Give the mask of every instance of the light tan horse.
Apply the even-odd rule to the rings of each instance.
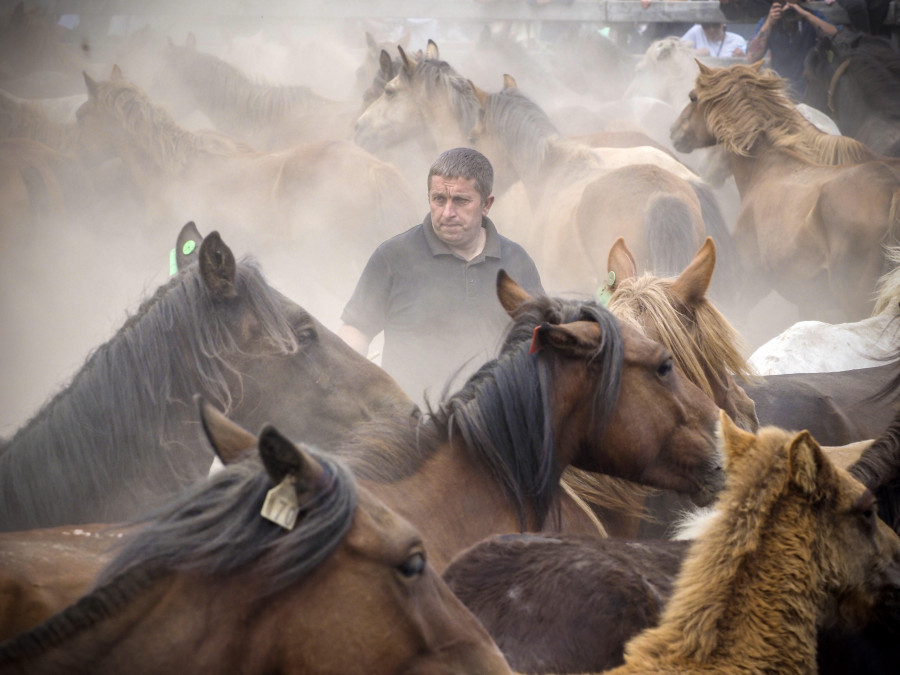
[[[715,516],[691,546],[659,625],[643,632],[626,645],[624,665],[609,674],[743,672],[816,673],[816,628],[830,618],[848,622],[867,616],[885,588],[896,588],[900,573],[900,538],[878,517],[873,494],[845,471],[834,466],[808,432],[789,432],[769,426],[755,435],[739,430],[723,412],[721,417],[727,475],[726,487],[717,504]]]
[[[745,273],[741,288],[744,306],[750,308],[772,288],[799,307],[805,318],[856,321],[871,314],[877,279],[887,270],[883,247],[900,234],[900,171],[887,162],[875,161],[837,166],[813,162],[808,152],[795,150],[783,127],[799,121],[784,92],[784,83],[776,74],[762,69],[761,64],[713,68],[702,66],[689,102],[672,128],[674,147],[683,152],[719,144],[728,152],[742,201],[734,236]],[[816,136],[829,153],[850,146],[859,151],[858,145]]]
[[[325,141],[266,154],[247,150],[246,146],[222,135],[197,134],[180,127],[163,108],[150,101],[142,89],[124,79],[115,67],[110,80],[97,82],[85,75],[89,99],[78,112],[82,156],[90,164],[116,157],[122,158],[154,221],[214,223],[235,233],[235,239],[246,245],[252,244],[268,259],[273,259],[274,279],[288,291],[302,298],[327,324],[332,326],[372,250],[386,239],[418,222],[421,217],[409,186],[397,170],[348,141]]]
[[[518,90],[513,79],[506,77],[503,91],[488,95],[474,87],[481,107],[480,121],[470,133],[476,144],[493,162],[496,172],[521,178],[535,213],[532,230],[519,238],[536,258],[549,287],[570,291],[593,292],[599,288],[607,276],[606,256],[617,236],[626,236],[641,267],[664,276],[675,275],[685,268],[708,233],[700,199],[691,182],[669,168],[680,163],[654,148],[593,148],[560,136],[544,112]],[[723,225],[717,236],[729,237]]]

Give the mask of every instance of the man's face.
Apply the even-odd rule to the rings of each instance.
[[[704,26],[703,30],[707,37],[711,41],[720,41],[723,39],[725,32],[724,24],[715,24],[708,26]]]
[[[473,179],[457,178],[446,178],[439,176],[432,176],[429,192],[429,200],[432,224],[437,237],[452,247],[464,247],[476,240],[479,235],[483,217],[487,216],[494,199],[493,195],[483,202]]]

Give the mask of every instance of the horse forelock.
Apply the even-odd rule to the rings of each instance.
[[[190,483],[211,460],[204,451],[185,443],[184,421],[194,419],[192,397],[199,391],[222,410],[229,411],[234,403],[233,386],[240,386],[240,375],[230,361],[240,350],[240,327],[235,314],[240,309],[253,315],[264,347],[275,354],[296,352],[298,346],[279,296],[265,282],[257,267],[249,260],[237,265],[238,298],[224,303],[211,297],[196,266],[189,267],[157,290],[108,342],[95,349],[68,386],[53,397],[10,441],[10,449],[0,457],[4,476],[3,501],[35,516],[54,510],[53,500],[37,500],[31,493],[84,494],[74,501],[89,503],[87,496],[119,489],[124,478],[140,473],[149,495],[167,492],[166,485]],[[185,402],[180,415],[172,405],[178,401]],[[44,487],[39,491],[33,488],[38,480]]]
[[[886,247],[885,256],[892,266],[891,270],[879,278],[876,287],[876,300],[872,315],[874,316],[889,311],[900,314],[900,245]]]
[[[412,86],[417,89],[421,87],[423,96],[425,101],[434,101],[441,95],[446,96],[454,117],[459,125],[460,131],[466,138],[475,123],[478,109],[478,102],[467,80],[453,69],[447,62],[434,59],[424,59],[418,63],[411,82]]]

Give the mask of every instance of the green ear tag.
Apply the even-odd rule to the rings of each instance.
[[[184,243],[182,250],[183,255],[190,255],[195,249],[197,243],[193,240],[189,240]]]
[[[613,292],[615,284],[616,276],[614,271],[610,271],[605,281],[596,292],[596,297],[598,302],[605,307],[607,306]]]
[[[170,270],[170,276],[175,275],[178,271],[177,264],[176,251],[174,248],[170,250],[169,262],[170,264],[169,272]]]

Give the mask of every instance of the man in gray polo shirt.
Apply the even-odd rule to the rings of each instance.
[[[343,324],[337,332],[358,351],[366,355],[372,339],[384,330],[383,366],[415,401],[436,400],[451,377],[458,375],[451,391],[459,387],[467,376],[495,354],[509,319],[496,297],[496,276],[501,268],[532,294],[544,292],[535,263],[520,245],[500,235],[487,215],[493,203],[493,170],[487,158],[471,148],[456,148],[440,154],[428,173],[429,213],[421,224],[381,244],[370,258],[341,317]]]

